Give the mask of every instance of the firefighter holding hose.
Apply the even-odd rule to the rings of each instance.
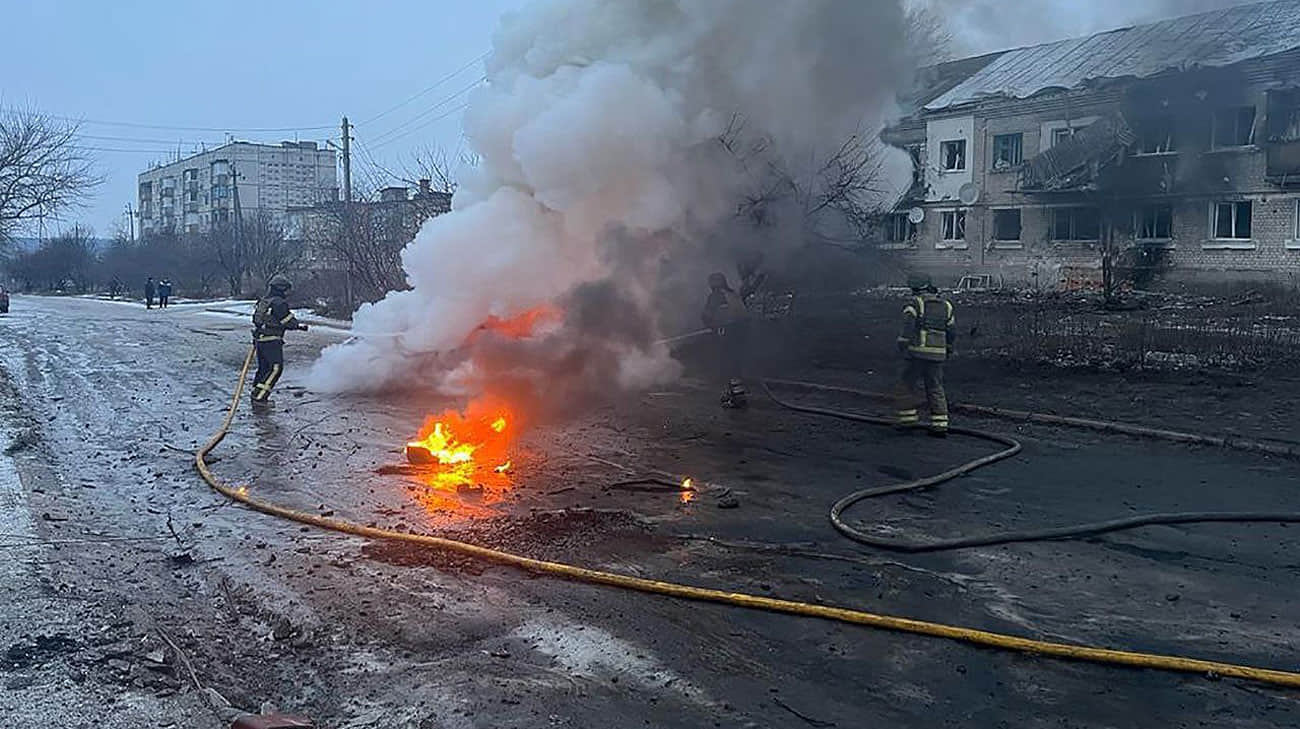
[[[952,356],[955,336],[955,322],[953,305],[939,294],[929,277],[919,275],[908,278],[912,296],[902,310],[902,327],[897,341],[899,350],[905,357],[901,376],[896,388],[897,411],[896,422],[901,429],[919,425],[918,407],[923,389],[930,416],[929,433],[937,437],[946,437],[949,425],[948,407],[943,381],[943,365]]]
[[[277,274],[268,281],[268,293],[257,302],[253,315],[253,337],[258,365],[253,384],[251,403],[254,411],[266,411],[271,407],[270,393],[283,372],[283,345],[284,333],[288,330],[306,331],[308,327],[297,320],[288,306],[287,296],[293,285],[286,276]]]

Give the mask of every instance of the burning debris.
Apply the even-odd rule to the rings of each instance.
[[[507,405],[489,400],[480,400],[471,403],[464,413],[450,410],[428,419],[417,438],[406,443],[405,455],[425,489],[420,500],[428,506],[441,509],[454,504],[456,495],[478,496],[485,504],[499,501],[512,484],[510,476],[513,465],[508,453],[515,435],[515,415]]]

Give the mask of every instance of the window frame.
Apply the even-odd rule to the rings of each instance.
[[[968,214],[969,208],[948,208],[936,210],[939,217],[939,229],[935,248],[944,249],[965,249],[969,247],[967,225],[969,221]],[[945,219],[946,215],[954,215],[954,228],[960,227],[962,238],[945,238]],[[958,226],[956,216],[961,215],[960,226]]]
[[[968,152],[967,139],[956,139],[952,140],[940,140],[940,168],[944,173],[963,172],[967,170]],[[948,157],[947,153],[948,145],[960,145],[959,150],[959,156],[960,166],[954,167],[947,167]]]
[[[1012,132],[1003,134],[994,134],[991,141],[990,154],[990,171],[997,172],[1011,171],[1020,167],[1024,160],[1024,132]],[[1014,159],[1007,162],[1005,166],[999,167],[999,142],[1003,140],[1011,140],[1014,139],[1014,145],[1012,145]]]
[[[1256,144],[1256,131],[1259,117],[1257,107],[1251,103],[1234,106],[1222,107],[1216,109],[1212,112],[1210,150],[1237,150],[1253,148]],[[1240,132],[1241,112],[1250,109],[1251,118],[1247,141],[1243,143],[1225,144],[1219,144],[1219,133],[1221,121],[1221,116],[1227,113],[1234,113],[1233,122],[1234,132]]]
[[[918,238],[919,226],[908,218],[908,212],[891,212],[887,216],[885,239],[882,247],[886,249],[903,249],[915,247]],[[901,227],[905,234],[902,238],[895,237],[897,227]],[[903,222],[901,226],[896,225],[899,221]]]
[[[1206,247],[1225,249],[1252,249],[1256,247],[1253,222],[1254,200],[1212,200],[1209,204],[1209,226]],[[1234,234],[1238,231],[1238,217],[1241,205],[1249,205],[1250,215],[1248,221],[1250,237],[1237,237],[1221,238],[1218,234],[1219,210],[1222,205],[1231,206],[1232,214],[1231,226]]]
[[[1175,124],[1173,116],[1161,116],[1149,120],[1139,129],[1137,144],[1132,156],[1145,157],[1178,154],[1175,132]],[[1164,148],[1157,144],[1153,150],[1147,150],[1147,142],[1153,137],[1153,133],[1158,137],[1158,132],[1163,132]]]
[[[992,218],[990,227],[991,229],[990,242],[994,248],[1006,248],[1011,249],[1023,247],[1024,224],[1023,207],[1003,207],[989,208]],[[1017,216],[1017,238],[999,238],[998,222],[999,214],[1015,212]]]
[[[1174,239],[1174,205],[1167,203],[1154,203],[1140,207],[1134,211],[1133,231],[1134,239],[1141,242],[1166,243]],[[1156,210],[1160,208],[1167,208],[1169,212],[1168,236],[1163,237],[1157,236],[1142,236],[1146,222],[1146,213],[1151,210]],[[1158,232],[1159,226],[1158,211],[1152,225],[1153,232]]]
[[[1285,243],[1285,248],[1289,250],[1296,250],[1300,249],[1300,196],[1292,200],[1293,211],[1292,216],[1293,229],[1290,238]]]
[[[1083,205],[1059,205],[1048,209],[1052,212],[1048,235],[1051,242],[1056,244],[1069,243],[1098,243],[1101,238],[1101,216],[1099,208]],[[1094,211],[1096,218],[1096,236],[1091,238],[1078,237],[1077,210],[1089,210]],[[1062,213],[1068,214],[1068,237],[1062,238],[1057,237],[1057,216]]]

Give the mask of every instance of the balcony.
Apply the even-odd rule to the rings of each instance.
[[[1279,186],[1289,188],[1300,188],[1300,140],[1283,140],[1269,143],[1265,145],[1266,160],[1266,171],[1265,176],[1268,181]]]

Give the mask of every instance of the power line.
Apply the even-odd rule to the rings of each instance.
[[[433,84],[420,91],[408,98],[370,118],[358,123],[360,127],[371,123],[425,95],[484,59],[490,54],[488,50],[440,79]]]
[[[164,139],[110,136],[86,134],[78,133],[74,135],[78,139],[85,139],[120,142],[132,142],[152,144],[173,144],[178,142],[183,143],[191,143],[191,140],[177,139]],[[207,140],[193,140],[192,143],[197,144],[208,144],[214,146],[218,146],[226,143]]]
[[[377,147],[383,146],[404,138],[438,121],[463,110],[469,106],[468,101],[456,107],[396,136],[387,139],[380,143],[373,145]]]
[[[310,131],[332,129],[335,125],[317,125],[282,127],[206,127],[162,125],[71,117],[51,114],[39,113],[39,115],[47,118],[74,123],[161,130],[199,131],[216,132],[280,132]],[[10,108],[8,111],[13,112],[18,111]]]
[[[390,129],[375,136],[371,140],[376,146],[391,140],[399,131],[419,121],[458,97],[470,91],[484,81],[487,77],[480,77],[470,84],[447,96],[418,114]]]

